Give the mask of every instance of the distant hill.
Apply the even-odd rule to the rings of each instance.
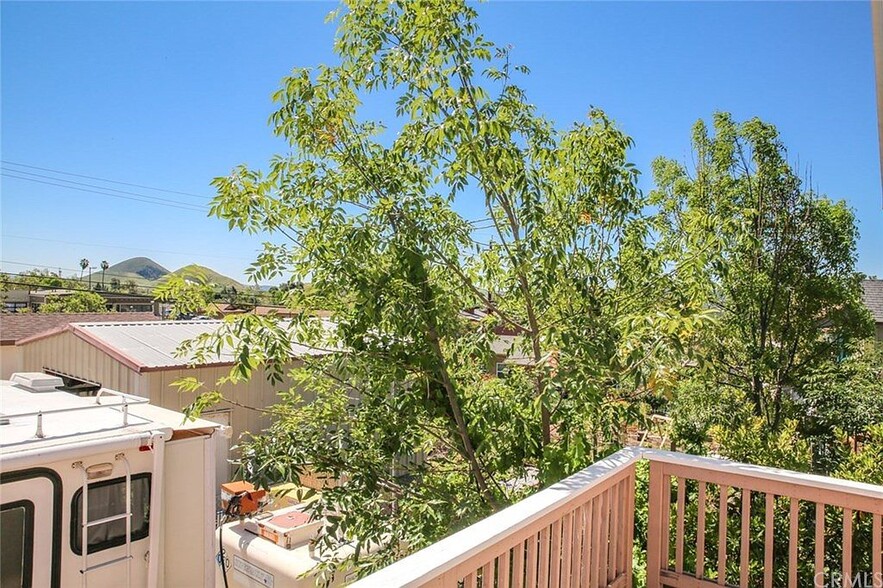
[[[232,286],[241,291],[246,290],[246,286],[235,280],[204,266],[196,264],[190,264],[172,272],[149,258],[145,257],[134,257],[110,266],[106,272],[108,282],[111,278],[118,278],[123,284],[128,280],[132,280],[139,286],[150,288],[157,286],[166,276],[174,275],[188,277],[199,277],[208,283],[216,284],[222,286]],[[102,279],[100,270],[93,273],[93,279]]]
[[[205,282],[229,287],[231,286],[242,292],[249,288],[238,281],[221,274],[207,267],[196,264],[190,264],[172,272],[171,275],[180,276],[185,278],[190,277],[197,277],[203,279]]]
[[[107,275],[117,277],[122,280],[128,278],[137,280],[155,281],[170,273],[169,270],[152,260],[146,257],[134,257],[110,266],[107,271]]]

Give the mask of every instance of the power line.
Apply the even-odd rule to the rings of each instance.
[[[55,173],[110,183],[145,189],[197,198],[206,200],[212,197],[187,192],[149,186],[145,185],[109,179],[70,172],[49,168],[14,162],[7,160],[0,160],[0,163]]]
[[[154,201],[181,205],[195,208],[200,210],[206,208],[203,206],[192,204],[178,200],[164,198],[142,194],[138,192],[134,192],[76,181],[62,178],[57,178],[43,174],[6,168],[5,171],[17,174],[21,174],[46,180],[62,182],[66,185],[70,184],[80,186],[97,189],[102,191],[141,197]]]
[[[197,212],[206,212],[206,209],[183,203],[177,204],[166,203],[159,201],[145,199],[152,197],[146,196],[143,198],[137,198],[94,189],[80,188],[75,186],[14,175],[6,171],[1,171],[0,175],[11,178],[37,183],[65,188],[67,189],[113,197],[117,198],[175,208]]]

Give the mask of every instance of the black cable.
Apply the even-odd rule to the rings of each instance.
[[[231,496],[224,511],[224,518],[219,527],[219,543],[218,562],[221,568],[225,588],[229,588],[227,574],[227,570],[225,564],[225,551],[222,536],[224,526],[232,517],[241,517],[241,504],[242,498],[247,496],[249,500],[253,500],[251,492],[247,491],[242,491]]]

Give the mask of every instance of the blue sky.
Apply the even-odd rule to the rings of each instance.
[[[127,200],[142,194],[200,207],[212,193],[209,181],[239,163],[259,166],[284,147],[265,124],[273,106],[269,96],[290,68],[332,61],[333,25],[323,23],[332,3],[267,3],[3,2],[1,7],[2,160],[4,173],[39,181],[2,177],[0,268],[7,272],[25,269],[17,263],[75,270],[81,257],[113,263],[138,254],[148,256],[171,269],[196,261],[239,279],[261,240],[227,231],[226,225],[197,211]],[[522,82],[532,102],[562,128],[584,118],[591,105],[605,109],[636,142],[631,158],[643,172],[642,188],[650,189],[649,162],[659,154],[688,161],[690,128],[696,119],[726,109],[740,119],[757,115],[777,125],[794,160],[811,167],[814,184],[831,197],[848,201],[860,221],[859,270],[883,277],[883,223],[869,2],[491,2],[478,5],[483,32],[498,44],[513,44],[515,61],[529,65],[533,73]],[[118,190],[114,197],[52,186],[52,177]],[[188,193],[183,195],[45,171],[53,170]]]

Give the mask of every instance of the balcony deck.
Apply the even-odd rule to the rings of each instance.
[[[641,461],[649,462],[649,486],[641,500],[647,504],[646,585],[690,588],[803,586],[883,587],[883,487],[874,485],[659,450],[627,448],[354,584],[357,588],[431,586],[475,588],[578,587],[630,588],[634,585],[633,550],[644,545],[635,537],[636,469]]]

